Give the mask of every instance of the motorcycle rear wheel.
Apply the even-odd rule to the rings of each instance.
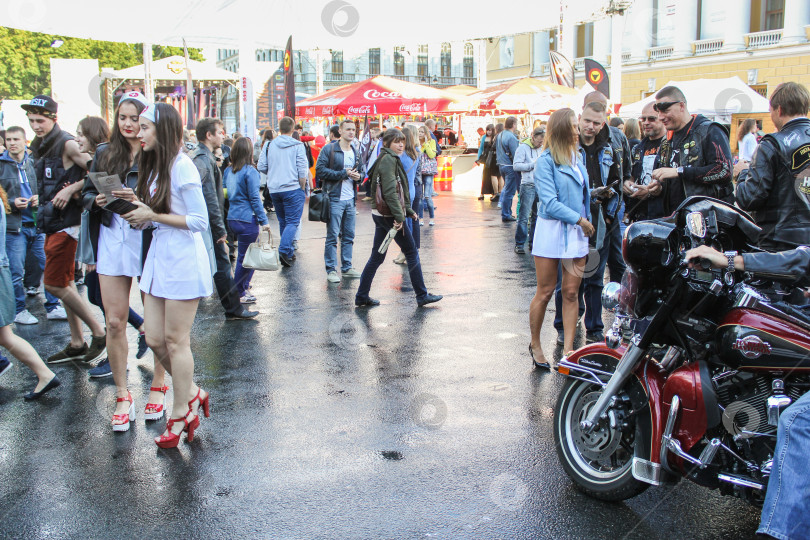
[[[600,424],[593,433],[586,435],[580,431],[579,424],[589,410],[595,403],[602,391],[601,387],[589,382],[571,379],[567,381],[560,392],[555,409],[553,433],[560,462],[578,490],[592,497],[607,501],[619,501],[634,497],[646,490],[649,484],[636,480],[632,474],[632,455],[633,436]]]

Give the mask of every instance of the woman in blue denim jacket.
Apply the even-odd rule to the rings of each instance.
[[[235,142],[230,157],[232,165],[225,170],[224,180],[229,202],[228,225],[237,239],[238,248],[234,280],[242,303],[256,303],[256,298],[249,291],[253,270],[245,269],[242,265],[248,246],[257,240],[260,225],[263,230],[270,231],[270,225],[260,196],[260,176],[253,164],[253,146],[248,138],[240,138]]]
[[[535,258],[537,285],[536,293],[530,304],[530,321],[531,341],[529,350],[536,367],[550,368],[540,345],[540,333],[547,305],[554,292],[557,280],[558,268],[562,266],[562,282],[564,345],[564,351],[572,350],[578,310],[577,296],[589,248],[587,238],[595,232],[590,220],[590,197],[588,177],[583,157],[578,149],[579,133],[576,114],[570,109],[560,109],[550,116],[544,150],[538,158],[534,171],[535,186],[539,199],[538,216],[532,252]]]
[[[36,400],[44,394],[60,385],[60,381],[44,362],[34,348],[24,339],[14,334],[11,326],[15,317],[15,298],[9,266],[9,260],[6,254],[5,244],[6,236],[6,214],[11,211],[5,190],[0,186],[0,346],[5,348],[37,375],[38,383],[33,391],[29,392],[24,395],[25,400]],[[11,362],[0,354],[0,376],[12,367]]]

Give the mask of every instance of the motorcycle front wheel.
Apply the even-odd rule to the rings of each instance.
[[[633,497],[643,492],[650,484],[636,480],[632,474],[633,449],[635,433],[634,425],[624,430],[609,427],[608,422],[603,422],[590,434],[583,433],[579,425],[601,394],[603,388],[592,383],[572,379],[567,381],[561,390],[554,413],[554,437],[560,462],[577,489],[592,497],[607,501],[619,501]]]

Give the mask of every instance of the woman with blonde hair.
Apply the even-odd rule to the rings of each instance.
[[[549,119],[544,149],[538,158],[534,171],[535,188],[539,198],[538,216],[532,252],[534,256],[537,282],[536,293],[530,304],[530,324],[531,340],[529,350],[536,368],[551,368],[540,345],[540,333],[547,305],[555,290],[558,268],[562,269],[562,283],[564,342],[564,351],[572,350],[578,309],[577,294],[583,274],[589,247],[587,238],[595,232],[590,220],[590,198],[588,176],[584,158],[579,147],[579,133],[577,117],[573,110],[566,108],[554,112]]]

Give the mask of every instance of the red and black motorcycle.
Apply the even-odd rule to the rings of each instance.
[[[604,342],[588,345],[563,358],[556,370],[568,378],[557,400],[554,418],[554,436],[562,466],[579,490],[599,499],[617,501],[638,495],[650,485],[674,484],[682,477],[711,488],[761,504],[771,469],[779,414],[810,388],[810,317],[785,300],[795,289],[797,276],[763,275],[712,269],[706,260],[695,269],[684,262],[685,251],[704,244],[721,251],[754,251],[760,230],[744,212],[721,201],[705,197],[689,197],[671,217],[630,224],[623,240],[623,254],[628,267],[621,284],[611,283],[603,291],[603,306],[616,310],[615,321]]]

